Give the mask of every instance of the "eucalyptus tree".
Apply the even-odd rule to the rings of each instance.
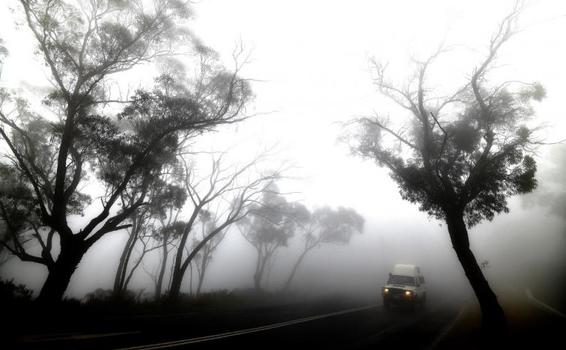
[[[472,71],[466,81],[447,98],[434,98],[433,91],[427,84],[429,69],[441,50],[424,62],[418,62],[414,81],[405,87],[396,86],[387,79],[385,65],[374,63],[375,84],[380,93],[399,105],[410,118],[411,129],[397,129],[391,120],[378,115],[359,119],[360,133],[354,139],[353,150],[361,156],[373,160],[380,166],[388,168],[394,181],[398,184],[402,198],[419,205],[419,209],[446,223],[453,248],[480,304],[482,315],[482,325],[486,331],[500,334],[506,325],[505,314],[481,270],[470,247],[468,229],[484,220],[492,220],[496,214],[508,212],[507,197],[532,191],[538,185],[535,178],[536,164],[532,155],[533,145],[538,142],[528,123],[534,113],[530,102],[541,100],[546,93],[540,84],[509,81],[494,83],[488,80],[488,73],[495,63],[498,53],[515,33],[516,22],[521,3],[517,3],[513,11],[503,20],[490,40],[486,55]]]
[[[104,114],[103,106],[113,101],[116,94],[108,80],[116,74],[174,53],[174,49],[190,47],[193,53],[203,56],[212,53],[197,41],[185,25],[193,12],[184,2],[177,0],[157,0],[149,2],[142,0],[92,0],[87,2],[66,0],[19,0],[25,21],[37,45],[37,54],[43,59],[52,87],[42,106],[27,103],[19,96],[2,89],[0,100],[0,136],[7,150],[4,164],[16,172],[30,195],[28,210],[37,216],[40,226],[35,237],[41,247],[40,255],[25,251],[23,246],[13,246],[14,253],[23,260],[36,262],[47,266],[48,275],[37,299],[46,302],[61,300],[73,273],[84,255],[96,242],[109,233],[130,227],[129,218],[139,208],[145,205],[147,192],[158,180],[164,166],[175,163],[177,150],[181,141],[211,130],[217,126],[242,120],[243,109],[251,96],[249,84],[238,76],[239,66],[232,72],[217,64],[203,67],[197,80],[179,79],[168,74],[158,79],[153,90],[140,90],[128,98],[126,107],[116,116]],[[79,229],[69,224],[75,214],[84,214],[96,211]],[[125,206],[119,206],[121,195],[126,192],[135,193],[136,197]],[[82,189],[96,180],[96,202]],[[59,253],[53,257],[55,244]],[[27,230],[36,230],[31,224]]]
[[[283,290],[289,289],[299,267],[302,263],[306,255],[315,248],[319,248],[324,244],[330,244],[345,245],[349,243],[352,237],[356,232],[361,233],[364,226],[364,218],[351,208],[338,207],[336,210],[326,206],[315,210],[307,216],[302,215],[303,219],[298,222],[297,229],[300,233],[303,245],[303,249],[292,269],[284,285]]]
[[[254,205],[249,215],[238,223],[238,227],[243,236],[255,249],[257,253],[257,258],[253,277],[254,287],[258,290],[262,289],[266,274],[270,266],[274,261],[276,252],[281,248],[288,246],[290,240],[294,235],[299,225],[304,225],[309,218],[310,214],[306,208],[302,204],[289,202],[280,194],[276,185],[272,185],[263,194],[260,201]]]

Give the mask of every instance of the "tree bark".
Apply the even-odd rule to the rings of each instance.
[[[172,300],[175,300],[179,298],[182,281],[185,270],[178,270],[174,269],[171,284],[168,297]]]
[[[506,318],[503,310],[499,303],[495,294],[490,287],[481,270],[472,251],[470,249],[468,234],[464,221],[462,212],[451,212],[446,214],[446,220],[453,247],[476,296],[480,305],[482,317],[482,329],[488,334],[497,336],[502,335],[506,327]]]
[[[47,278],[40,291],[37,301],[43,304],[54,304],[61,301],[73,274],[81,260],[86,250],[87,249],[82,248],[80,243],[75,241],[70,240],[61,242],[61,251],[57,260],[49,269]]]

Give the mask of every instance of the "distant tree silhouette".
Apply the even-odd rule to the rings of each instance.
[[[549,213],[566,221],[566,178],[564,174],[566,171],[566,145],[562,144],[556,146],[545,160],[552,165],[545,171],[541,186],[533,193],[524,197],[524,204],[531,205],[536,204],[549,209]],[[557,143],[564,143],[566,140],[562,140]]]
[[[250,211],[249,215],[238,223],[238,227],[244,238],[256,249],[257,257],[253,279],[255,290],[262,290],[265,275],[273,261],[277,250],[288,245],[289,241],[294,235],[298,225],[307,221],[309,217],[309,213],[306,207],[301,204],[288,202],[279,192],[277,187],[274,183],[264,192],[260,201],[254,205]]]
[[[289,289],[299,267],[302,263],[306,255],[315,248],[319,247],[324,244],[348,244],[353,234],[357,232],[362,232],[364,224],[364,219],[353,209],[341,207],[337,209],[333,209],[329,207],[323,207],[316,210],[308,216],[307,220],[303,220],[298,223],[298,231],[301,232],[301,237],[303,241],[303,250],[295,263],[283,288],[285,290]]]
[[[529,102],[541,100],[546,93],[541,85],[509,81],[494,85],[489,84],[486,74],[492,66],[501,47],[512,37],[521,6],[519,1],[512,12],[502,21],[491,39],[485,59],[473,70],[469,80],[448,98],[434,99],[427,85],[427,71],[441,50],[423,62],[419,62],[414,81],[405,88],[395,86],[386,79],[384,65],[374,62],[375,84],[380,92],[406,110],[411,117],[411,130],[396,129],[388,119],[378,116],[358,119],[361,133],[354,138],[353,150],[361,156],[376,161],[378,165],[388,168],[394,181],[398,184],[402,198],[419,205],[419,209],[446,222],[453,247],[481,307],[483,329],[500,335],[506,324],[504,312],[482,272],[470,247],[467,229],[485,219],[490,220],[498,213],[508,212],[507,200],[509,196],[532,191],[536,186],[536,164],[530,152],[537,141],[525,122],[534,114]]]
[[[5,46],[4,47],[4,42],[2,38],[0,36],[0,78],[2,77],[2,73],[4,60],[8,54],[9,52]]]
[[[202,46],[184,25],[191,15],[191,10],[180,0],[131,1],[97,0],[83,2],[36,0],[20,0],[27,25],[37,43],[37,52],[43,59],[49,73],[53,88],[41,107],[32,106],[3,88],[0,95],[0,137],[6,145],[1,148],[9,150],[6,163],[24,184],[23,198],[27,201],[27,210],[34,215],[20,230],[30,231],[41,248],[40,256],[25,250],[17,231],[11,230],[11,251],[23,260],[39,263],[47,267],[48,275],[37,299],[43,302],[55,302],[61,299],[75,270],[85,253],[102,237],[109,233],[130,227],[129,218],[137,209],[146,205],[146,193],[158,181],[164,166],[175,163],[177,150],[182,140],[210,131],[219,125],[241,121],[243,109],[251,96],[249,84],[238,77],[239,65],[231,73],[218,64],[201,65],[197,79],[177,79],[170,74],[159,77],[153,90],[140,90],[127,101],[115,101],[116,92],[108,82],[110,76],[173,53],[172,47],[179,50],[189,46],[199,57],[212,57],[212,51]],[[83,227],[74,230],[68,223],[72,215],[85,213],[87,207],[98,211]],[[103,189],[97,202],[81,191],[86,183],[94,178]],[[118,117],[104,115],[103,107],[113,102],[128,103]],[[119,205],[120,196],[127,191],[138,195],[124,207]],[[58,246],[58,256],[53,256],[53,246]]]

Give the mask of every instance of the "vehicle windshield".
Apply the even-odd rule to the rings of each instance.
[[[393,275],[391,275],[388,282],[390,284],[399,284],[403,285],[414,286],[415,284],[415,278],[411,276]]]

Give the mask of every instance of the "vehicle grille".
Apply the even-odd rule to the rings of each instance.
[[[389,288],[389,293],[391,296],[402,295],[403,295],[404,291],[403,289],[395,288]]]

